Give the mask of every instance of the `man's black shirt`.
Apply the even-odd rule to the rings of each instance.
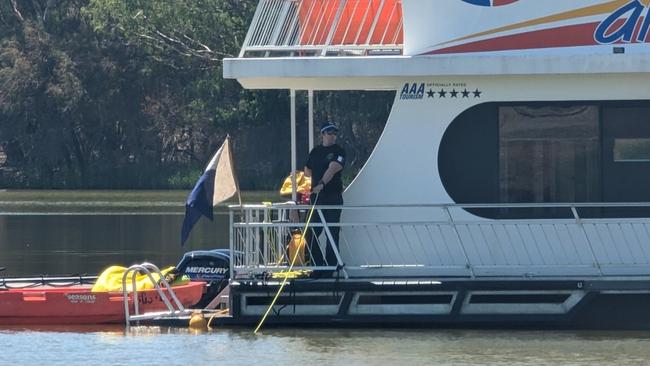
[[[316,186],[322,179],[325,172],[328,169],[330,162],[336,162],[345,167],[345,152],[339,145],[335,144],[325,147],[322,145],[317,146],[310,152],[306,167],[312,170],[312,188]],[[323,187],[322,194],[327,195],[341,195],[343,188],[341,177],[341,170],[335,174],[330,182]]]

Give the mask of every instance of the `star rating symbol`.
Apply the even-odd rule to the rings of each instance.
[[[463,99],[467,98],[468,99],[472,98],[476,99],[480,99],[483,93],[484,92],[477,88],[473,91],[464,86],[463,89],[458,89],[454,88],[450,90],[442,88],[437,91],[431,88],[426,91],[427,99],[447,99],[445,98],[457,99],[461,98]]]

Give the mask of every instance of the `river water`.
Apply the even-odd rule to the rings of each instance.
[[[203,218],[196,224],[185,246],[180,247],[180,231],[184,215],[184,204],[188,191],[0,191],[0,267],[6,267],[5,275],[76,274],[93,274],[112,264],[128,265],[148,261],[161,266],[176,264],[184,252],[200,249],[228,248],[228,213],[225,204],[216,208],[214,221]],[[273,192],[245,192],[242,198],[249,202],[276,201],[282,198]]]
[[[231,364],[287,365],[296,364],[340,365],[549,365],[650,365],[650,332],[536,331],[415,329],[310,329],[268,328],[255,337],[250,329],[216,329],[198,333],[187,329],[150,327],[134,327],[127,331],[120,325],[83,327],[0,327],[0,365],[46,364],[51,365],[143,365],[160,363],[166,365]],[[196,226],[186,246],[181,249],[179,241],[186,191],[4,191],[0,190],[0,267],[7,267],[5,275],[96,273],[108,265],[117,264],[127,265],[146,260],[160,265],[175,264],[186,250],[227,247],[227,214],[225,208],[218,208],[214,223],[204,219]],[[282,199],[271,192],[245,193],[245,201],[256,202]]]

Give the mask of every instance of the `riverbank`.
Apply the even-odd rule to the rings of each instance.
[[[185,202],[190,190],[10,190],[0,190],[0,215],[15,214],[87,214],[110,213],[154,213],[183,214]],[[272,191],[246,191],[241,194],[243,202],[284,201],[285,199],[276,192]],[[238,197],[234,197],[219,205],[217,210],[224,210],[229,205],[238,203]]]

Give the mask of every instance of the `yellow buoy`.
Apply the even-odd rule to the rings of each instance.
[[[190,318],[189,323],[189,328],[195,330],[203,330],[207,329],[207,321],[203,315],[200,311],[195,311]]]

